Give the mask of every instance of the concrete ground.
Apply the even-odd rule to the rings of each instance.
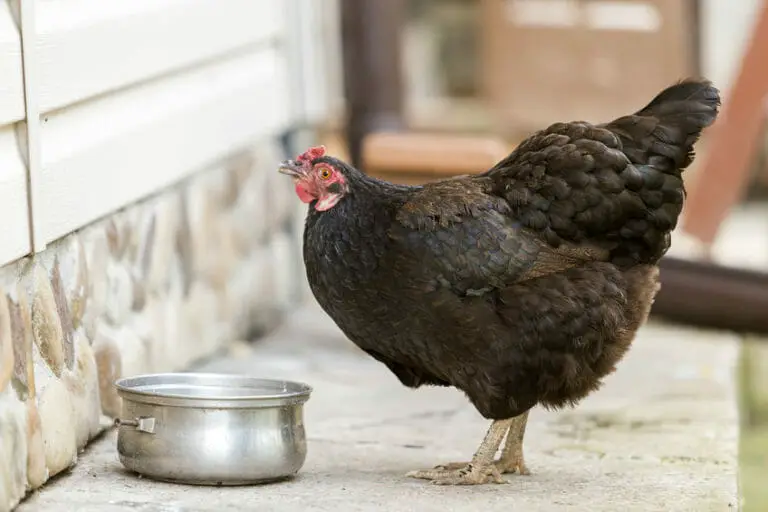
[[[305,408],[308,434],[308,460],[297,478],[283,483],[233,488],[197,487],[154,482],[126,472],[117,459],[113,430],[91,445],[74,468],[19,505],[18,512],[217,511],[496,511],[714,511],[737,510],[737,455],[738,433],[735,368],[739,350],[736,336],[652,323],[644,327],[628,357],[602,389],[573,410],[551,412],[535,409],[530,416],[525,446],[531,476],[508,475],[509,484],[468,487],[442,487],[403,477],[408,470],[470,458],[489,426],[458,391],[447,389],[407,390],[382,366],[351,346],[317,307],[307,307],[291,316],[291,321],[253,347],[238,345],[225,355],[203,365],[202,369],[305,381],[315,388]]]

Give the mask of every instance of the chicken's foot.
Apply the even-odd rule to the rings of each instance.
[[[406,476],[416,478],[430,480],[432,484],[443,485],[472,485],[488,483],[508,483],[502,477],[494,461],[494,457],[505,435],[514,419],[497,420],[492,423],[483,441],[470,462],[457,469],[435,469],[411,471]]]
[[[510,473],[517,473],[521,475],[531,475],[525,464],[523,453],[523,440],[527,424],[528,414],[528,410],[526,412],[512,419],[507,435],[504,447],[500,458],[493,463],[501,474]],[[435,467],[436,470],[457,470],[465,467],[470,463],[464,462],[453,462],[442,464]]]

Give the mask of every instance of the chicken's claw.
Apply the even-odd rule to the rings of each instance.
[[[430,480],[430,483],[437,485],[476,485],[488,483],[504,484],[509,483],[502,476],[495,464],[484,467],[479,466],[469,463],[465,463],[462,467],[455,469],[440,469],[420,470],[408,472],[405,476],[414,478]]]
[[[512,474],[516,473],[522,475],[530,475],[531,473],[527,467],[521,454],[518,458],[510,460],[501,459],[494,461],[494,464],[501,474]],[[451,462],[443,464],[434,467],[435,470],[455,470],[463,468],[469,464],[468,462]]]
[[[444,469],[439,467],[434,469],[411,471],[405,475],[409,477],[430,480],[432,484],[441,485],[475,485],[489,483],[504,484],[508,482],[502,478],[501,473],[494,460],[494,455],[498,449],[501,442],[514,420],[508,419],[504,420],[495,420],[490,427],[483,441],[474,456],[470,463],[446,465]],[[457,465],[461,466],[452,470],[447,467]]]

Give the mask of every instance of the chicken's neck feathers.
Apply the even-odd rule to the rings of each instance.
[[[310,203],[305,224],[303,253],[305,264],[310,281],[322,282],[350,287],[361,285],[374,273],[389,241],[388,232],[398,210],[413,191],[419,188],[393,184],[362,175],[348,178],[349,191],[341,201],[328,211],[319,212]],[[344,278],[341,274],[355,276],[356,282],[337,282]]]

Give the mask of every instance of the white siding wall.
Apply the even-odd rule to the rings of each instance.
[[[302,103],[298,106],[302,120],[312,123],[326,123],[329,117],[338,118],[342,113],[344,100],[343,95],[340,22],[339,13],[339,0],[291,0],[289,10],[293,36],[289,40],[289,50],[296,60],[295,72],[301,79],[294,81],[295,93]]]
[[[277,136],[294,125],[318,122],[326,115],[329,93],[322,83],[330,76],[321,55],[329,18],[335,17],[334,3],[295,0],[0,0],[0,216],[3,228],[3,242],[0,246],[0,265],[33,251],[95,220],[159,190],[262,138]],[[33,248],[31,244],[26,180],[31,182]]]
[[[25,115],[20,35],[8,3],[3,0],[0,4],[0,234],[0,264],[16,259],[28,253],[30,249],[26,186],[27,171],[16,137],[16,123],[24,119]]]
[[[278,41],[284,34],[283,5],[277,0],[36,0],[37,47],[40,71],[40,109],[44,112],[60,108],[93,96],[118,89],[190,66],[199,66],[210,60],[238,51],[246,52],[265,47]]]
[[[262,136],[269,136],[288,127],[285,60],[275,48],[263,48],[197,67],[46,114],[41,129],[41,172],[39,193],[35,200],[35,230],[38,241],[49,242],[114,210],[171,183]]]
[[[37,83],[32,84],[39,108],[39,169],[32,158],[34,238],[36,249],[127,204],[159,190],[258,138],[280,132],[289,125],[288,62],[281,45],[286,34],[284,2],[277,0],[38,0],[34,4],[35,45],[23,54],[35,59]]]

